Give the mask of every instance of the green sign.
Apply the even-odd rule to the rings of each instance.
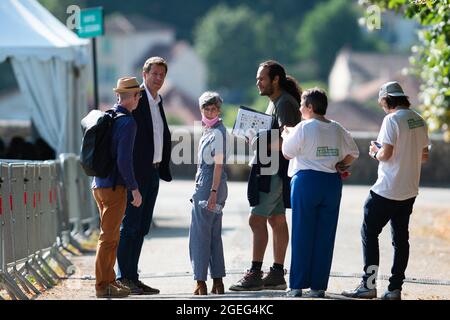
[[[323,147],[317,147],[316,156],[317,157],[324,157],[335,156],[339,156],[339,149],[332,148],[328,148],[327,146]]]
[[[99,36],[104,34],[103,10],[102,6],[94,8],[82,9],[80,13],[80,27],[78,30],[78,36],[82,38],[91,38]]]

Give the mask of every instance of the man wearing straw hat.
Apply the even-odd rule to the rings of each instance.
[[[142,206],[138,208],[128,204],[120,231],[120,239],[117,256],[118,264],[117,280],[122,284],[130,288],[132,294],[149,295],[160,293],[159,289],[153,288],[139,280],[138,265],[144,240],[150,229],[155,205],[159,189],[159,183],[160,179],[168,182],[172,180],[169,166],[171,151],[171,136],[164,112],[162,99],[159,92],[164,83],[168,68],[166,61],[160,57],[150,57],[144,64],[142,72],[143,76],[142,88],[145,90],[133,115],[137,125],[136,139],[134,145],[134,166],[136,177],[142,196]]]
[[[135,78],[125,77],[118,80],[117,87],[113,89],[116,93],[118,100],[112,109],[120,115],[115,119],[112,131],[111,148],[112,156],[117,162],[114,170],[105,178],[94,177],[92,185],[93,194],[99,209],[100,219],[100,236],[98,241],[95,267],[96,279],[96,297],[101,298],[121,298],[130,295],[130,289],[117,282],[114,268],[120,236],[120,227],[127,204],[127,190],[131,191],[132,197],[131,204],[136,207],[141,206],[142,198],[135,177],[133,165],[133,149],[136,132],[136,122],[130,113],[137,107],[142,89]]]

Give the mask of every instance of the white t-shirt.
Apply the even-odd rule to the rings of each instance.
[[[371,190],[377,194],[388,199],[402,201],[417,196],[420,177],[423,149],[429,145],[427,127],[422,117],[414,111],[409,109],[400,109],[393,113],[389,114],[384,118],[377,140],[381,144],[385,143],[393,146],[393,153],[391,157],[388,161],[380,161],[378,168],[378,178]]]
[[[331,173],[336,173],[335,164],[344,159],[348,154],[356,158],[359,156],[359,151],[353,139],[348,131],[341,126],[338,122],[332,121],[329,123],[314,119],[303,121],[296,125],[292,132],[283,140],[282,150],[284,154],[291,158],[289,165],[288,174],[291,178],[300,170],[313,170]]]

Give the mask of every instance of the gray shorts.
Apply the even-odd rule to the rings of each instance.
[[[258,205],[254,207],[252,207],[250,213],[256,215],[260,216],[269,217],[273,215],[282,214],[286,214],[286,209],[284,205],[283,194],[283,180],[276,174],[271,176],[270,187],[270,193],[259,192],[259,197],[260,201]]]

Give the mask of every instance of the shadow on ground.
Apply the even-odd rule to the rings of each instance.
[[[183,237],[187,238],[189,235],[189,227],[174,227],[162,226],[158,225],[157,227],[152,228],[152,230],[146,238],[147,239],[149,239],[159,237],[165,237],[170,238],[179,237]],[[222,231],[224,233],[234,230],[234,228],[223,228]]]
[[[129,298],[140,300],[143,299],[171,300],[175,299],[188,300],[267,300],[335,300],[360,300],[345,297],[339,294],[333,293],[327,293],[325,298],[314,298],[302,297],[296,298],[286,297],[286,293],[283,291],[268,291],[246,292],[234,292],[226,291],[225,295],[217,295],[209,294],[206,296],[195,296],[191,294],[179,294],[175,295],[167,294],[163,294],[152,296],[134,296]]]

